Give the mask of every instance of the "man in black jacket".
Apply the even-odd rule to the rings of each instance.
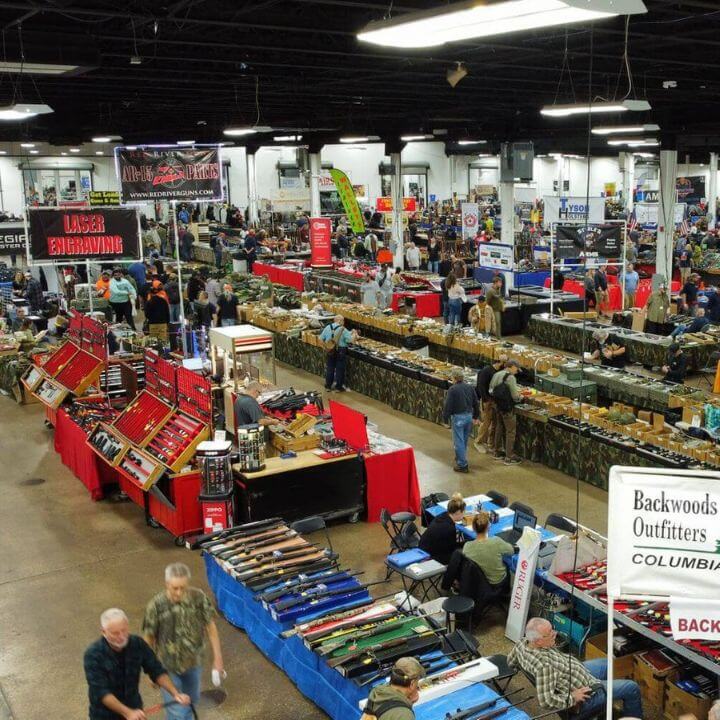
[[[122,610],[112,607],[101,614],[102,637],[88,647],[84,656],[84,668],[89,690],[89,720],[145,720],[145,714],[142,709],[143,703],[139,691],[140,671],[145,672],[152,681],[168,692],[179,705],[190,705],[190,697],[178,691],[167,672],[152,650],[142,638],[130,634],[128,618]]]
[[[494,440],[495,428],[497,420],[495,404],[489,392],[490,383],[494,374],[503,368],[508,357],[500,356],[490,365],[485,366],[478,372],[476,386],[476,393],[481,405],[481,418],[474,446],[479,453],[487,453]]]
[[[464,381],[464,374],[462,368],[455,367],[452,372],[453,383],[447,392],[443,409],[443,421],[451,425],[455,457],[455,463],[453,469],[457,472],[465,473],[469,472],[467,457],[467,446],[473,425],[478,423],[479,413],[478,399],[474,389]]]

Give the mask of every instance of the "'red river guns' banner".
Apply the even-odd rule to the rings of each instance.
[[[116,148],[116,165],[123,203],[139,203],[156,200],[181,201],[203,201],[222,200],[222,175],[218,148],[156,148],[149,147],[133,149]]]
[[[137,259],[141,257],[141,246],[137,213],[136,209],[120,208],[72,209],[42,209],[29,209],[28,218],[31,262],[52,261],[63,262],[92,260]]]

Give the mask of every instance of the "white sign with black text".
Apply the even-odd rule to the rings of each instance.
[[[720,473],[708,471],[666,470],[616,466],[611,468],[609,483],[608,594],[616,598],[630,595],[717,598],[720,594]]]
[[[587,197],[570,197],[544,196],[544,206],[543,223],[546,228],[550,228],[553,223],[603,223],[605,218],[605,199],[601,197]]]

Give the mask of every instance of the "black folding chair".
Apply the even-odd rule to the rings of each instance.
[[[485,494],[497,505],[502,508],[506,508],[509,504],[509,500],[507,496],[497,491],[493,490],[488,490]]]
[[[295,531],[302,534],[309,534],[320,530],[324,530],[329,549],[333,550],[327,526],[325,520],[320,516],[311,516],[295,521],[290,524],[290,528]]]
[[[420,517],[422,526],[427,527],[433,518],[429,516],[427,512],[428,508],[438,505],[440,502],[447,501],[451,498],[446,493],[440,492],[438,493],[432,493],[426,496],[421,499],[421,513]]]
[[[697,371],[701,373],[702,379],[708,384],[711,389],[714,387],[714,382],[717,369],[718,361],[720,361],[720,351],[715,351],[709,356],[705,366]]]
[[[573,535],[577,530],[577,524],[569,518],[557,513],[550,513],[545,520],[544,527],[547,529],[553,528]]]
[[[521,502],[516,501],[509,505],[510,510],[522,512],[529,515],[535,515],[533,508]]]

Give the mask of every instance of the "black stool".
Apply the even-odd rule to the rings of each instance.
[[[404,511],[394,513],[390,516],[390,520],[394,528],[396,533],[400,532],[405,524],[411,522],[415,521],[416,515],[410,512]]]
[[[455,630],[457,620],[457,616],[468,615],[468,631],[472,633],[472,615],[475,605],[475,601],[471,598],[458,595],[447,598],[442,605],[442,609],[445,613],[446,617],[446,624],[447,632],[451,632]]]

